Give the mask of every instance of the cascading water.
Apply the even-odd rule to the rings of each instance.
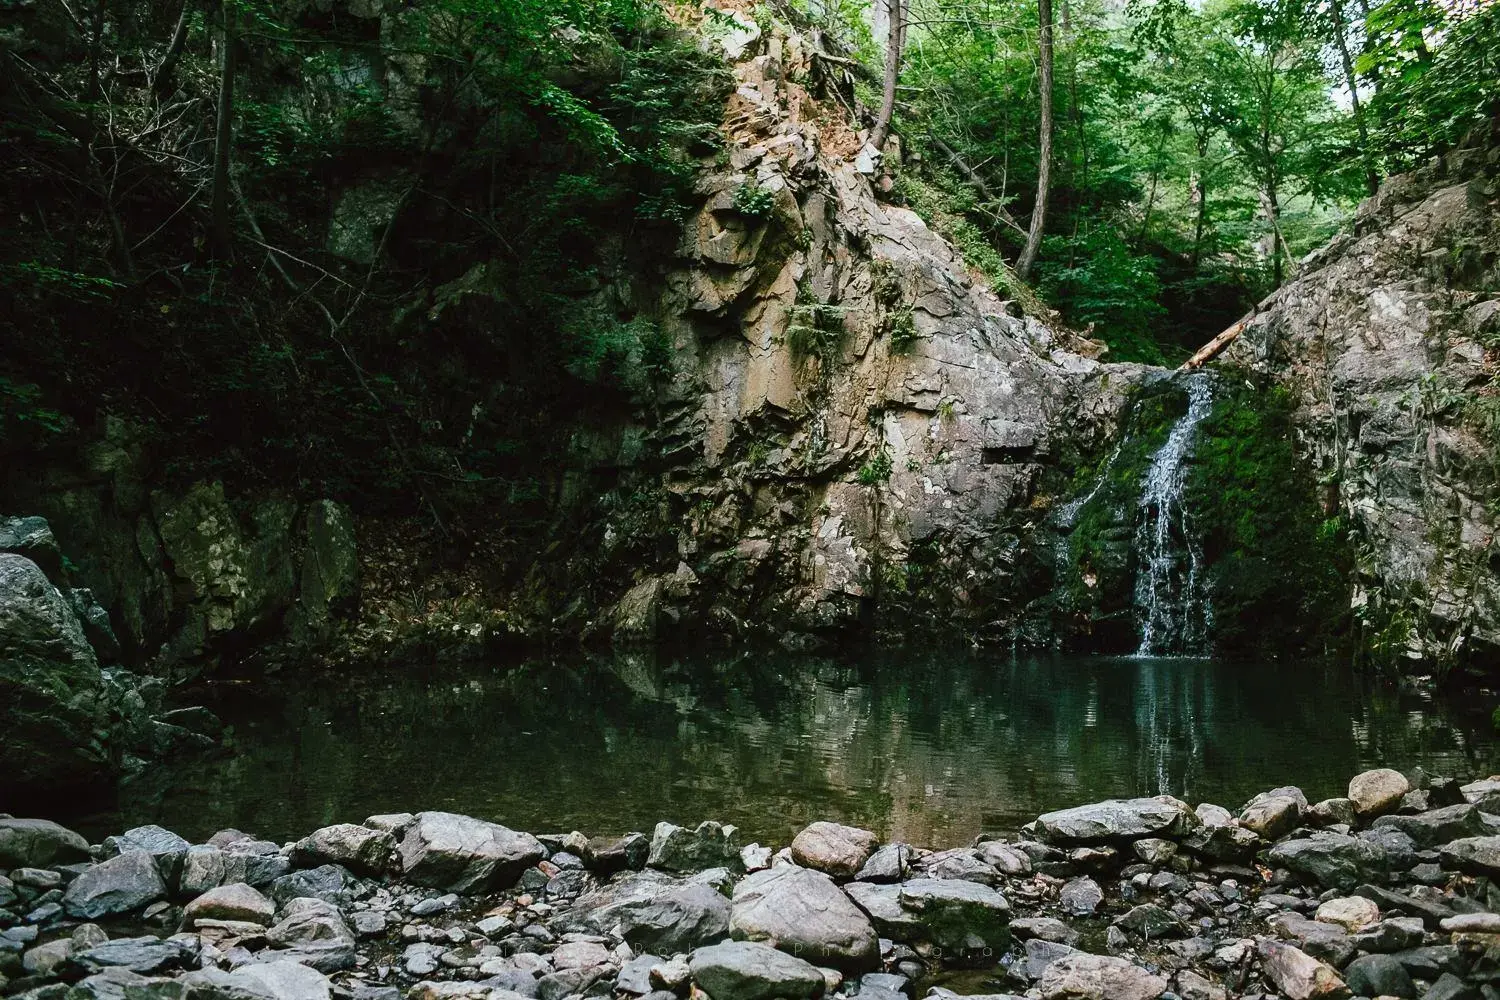
[[[1202,578],[1202,551],[1183,499],[1187,463],[1199,424],[1212,412],[1212,381],[1206,372],[1187,376],[1188,410],[1172,428],[1164,445],[1154,454],[1141,482],[1135,548],[1140,566],[1135,583],[1134,602],[1142,631],[1137,656],[1169,656],[1196,655],[1206,652],[1211,613]]]

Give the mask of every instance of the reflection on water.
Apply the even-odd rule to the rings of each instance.
[[[1339,669],[1309,664],[1227,664],[1187,660],[982,658],[957,652],[875,653],[850,663],[815,657],[724,654],[694,658],[633,656],[430,675],[419,670],[347,681],[278,679],[274,698],[236,693],[215,706],[235,728],[236,748],[228,757],[159,769],[125,788],[114,812],[77,819],[92,835],[152,821],[197,839],[230,825],[280,840],[378,812],[446,808],[538,832],[577,829],[593,834],[648,830],[661,818],[689,824],[710,817],[737,824],[750,837],[782,845],[810,819],[838,819],[921,845],[952,846],[987,830],[1011,830],[1047,809],[1108,797],[1162,792],[1236,807],[1260,789],[1294,782],[1315,798],[1341,793],[1351,774],[1382,764],[1460,775],[1489,774],[1500,753],[1483,715],[1463,716],[1444,703],[1373,687]]]

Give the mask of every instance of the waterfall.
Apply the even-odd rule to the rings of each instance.
[[[1195,373],[1187,377],[1189,408],[1172,428],[1164,445],[1154,454],[1141,483],[1135,546],[1140,565],[1135,584],[1134,603],[1142,627],[1137,656],[1194,655],[1205,653],[1211,612],[1202,584],[1202,550],[1184,503],[1183,493],[1186,476],[1186,463],[1199,425],[1212,411],[1212,386],[1208,373]]]

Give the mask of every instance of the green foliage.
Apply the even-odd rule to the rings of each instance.
[[[1048,300],[1063,310],[1075,323],[1091,325],[1111,348],[1110,360],[1164,364],[1169,360],[1155,338],[1156,328],[1166,314],[1160,303],[1161,289],[1152,256],[1131,253],[1115,229],[1100,229],[1075,237],[1049,237],[1044,243],[1046,253],[1039,268],[1040,288]]]
[[[745,183],[736,188],[732,197],[732,208],[740,214],[755,221],[764,221],[770,217],[774,209],[775,203],[774,193],[750,183]]]
[[[862,485],[869,486],[876,486],[889,481],[893,468],[893,462],[890,453],[883,447],[878,453],[860,467],[856,476],[857,482]]]
[[[1392,168],[1400,169],[1458,144],[1471,130],[1487,121],[1500,121],[1500,7],[1493,3],[1444,5],[1424,0],[1388,0],[1372,10],[1366,24],[1367,40],[1355,66],[1375,90],[1370,106],[1379,124],[1377,139]]]
[[[888,314],[886,321],[886,330],[889,337],[892,351],[899,354],[908,352],[921,339],[913,318],[912,309],[908,308]]]
[[[1210,585],[1214,611],[1214,640],[1220,648],[1239,653],[1300,647],[1321,652],[1341,639],[1347,627],[1348,575],[1352,557],[1344,518],[1325,513],[1320,483],[1296,454],[1291,399],[1283,388],[1250,387],[1241,377],[1221,382],[1212,414],[1201,425],[1185,492],[1202,538],[1204,556],[1210,566]]]

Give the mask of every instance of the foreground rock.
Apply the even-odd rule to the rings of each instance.
[[[543,858],[546,852],[534,836],[472,818],[445,812],[425,812],[417,815],[401,843],[399,853],[403,877],[414,884],[463,893],[511,886],[524,870]]]
[[[879,966],[879,941],[868,917],[845,895],[827,874],[790,865],[783,865],[749,875],[735,887],[729,932],[735,939],[764,942],[782,950],[849,973],[871,972]]]
[[[933,981],[982,983],[984,993],[1042,1000],[1219,1000],[1260,993],[1301,1000],[1363,996],[1481,1000],[1500,974],[1500,835],[1485,833],[1496,820],[1470,802],[1427,806],[1459,796],[1459,784],[1419,773],[1393,812],[1382,813],[1399,783],[1380,775],[1385,801],[1357,812],[1350,798],[1311,804],[1290,785],[1256,795],[1236,814],[1206,802],[1193,810],[1171,798],[1119,800],[1050,813],[1012,839],[988,835],[974,846],[931,851],[903,844],[875,844],[866,832],[830,824],[806,827],[796,848],[771,845],[740,853],[734,828],[658,826],[652,868],[643,835],[593,840],[581,833],[536,837],[455,813],[396,814],[322,828],[284,847],[230,830],[197,845],[155,825],[126,830],[94,848],[55,823],[0,818],[0,993],[36,1000],[403,1000],[519,1000],[822,997],[917,1000]],[[1490,786],[1473,781],[1462,795],[1488,796]],[[964,967],[982,970],[978,979],[947,978]]]

